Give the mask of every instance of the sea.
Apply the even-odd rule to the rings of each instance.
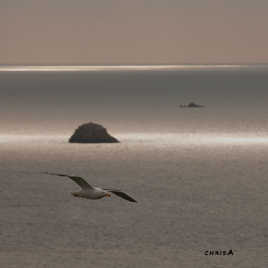
[[[92,66],[22,66],[0,65],[0,74],[0,268],[79,267],[141,268],[261,268],[268,267],[268,116],[268,65],[180,65]],[[137,200],[137,203],[131,203],[115,195],[99,200],[90,200],[75,198],[70,193],[80,188],[68,178],[48,175],[43,172],[61,173],[83,177],[94,186],[121,189]],[[78,126],[88,122],[93,122],[103,125],[111,135],[119,139],[120,143],[108,144],[72,144],[67,141]],[[197,108],[180,108],[191,102],[204,106]]]

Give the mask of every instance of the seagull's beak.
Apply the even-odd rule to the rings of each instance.
[[[105,196],[107,197],[111,197],[111,194],[110,193],[106,193]]]

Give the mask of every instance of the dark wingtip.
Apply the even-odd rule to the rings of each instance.
[[[58,173],[46,172],[41,172],[41,174],[53,175],[58,176],[66,176],[68,175]]]
[[[137,203],[139,202],[134,199],[132,197],[131,199],[127,199],[128,201]]]

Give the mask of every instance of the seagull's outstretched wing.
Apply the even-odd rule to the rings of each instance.
[[[105,190],[114,194],[118,196],[131,202],[137,202],[136,200],[131,197],[127,194],[118,189],[110,189],[112,188],[108,189],[106,188],[103,190]]]
[[[72,176],[64,174],[55,173],[43,172],[43,174],[59,176],[63,177],[67,177],[74,181],[76,183],[83,189],[93,189],[93,187],[89,184],[82,178],[77,176]]]

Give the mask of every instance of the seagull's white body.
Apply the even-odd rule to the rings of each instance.
[[[82,189],[81,191],[77,192],[73,192],[72,194],[73,196],[83,198],[96,200],[94,199],[100,199],[106,196],[110,196],[110,194],[106,191],[102,189],[97,187],[93,187],[93,189]]]
[[[118,189],[111,189],[113,188],[105,189],[101,188],[92,186],[86,182],[83,178],[77,176],[73,176],[64,174],[54,173],[44,172],[44,174],[51,175],[59,176],[63,177],[67,177],[74,181],[76,183],[81,187],[81,191],[77,192],[72,192],[72,195],[75,197],[90,199],[94,200],[103,198],[104,197],[111,197],[111,193],[112,193],[130,202],[138,202],[125,193]]]

